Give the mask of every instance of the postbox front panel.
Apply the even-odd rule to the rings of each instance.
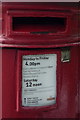
[[[18,49],[20,50],[14,49],[3,49],[2,55],[3,61],[2,66],[3,70],[2,74],[3,80],[3,105],[3,117],[6,118],[40,118],[38,117],[45,118],[68,118],[72,117],[74,118],[78,112],[78,95],[77,90],[78,76],[78,55],[79,55],[77,47],[70,47],[70,61],[67,60],[69,58],[67,58],[65,62],[64,61],[64,60],[60,58],[65,55],[61,55],[62,51],[63,50],[59,48],[55,49],[54,48],[52,49],[44,48],[46,49]],[[40,71],[39,72],[37,71],[36,75],[38,74],[38,80],[33,80],[32,81],[32,78],[29,80],[26,79],[29,79],[29,75],[27,78],[25,76],[25,83],[23,80],[24,78],[23,73],[25,74],[26,70],[24,73],[24,68],[28,69],[35,68],[31,70],[37,69],[39,68]],[[33,85],[34,84],[36,90],[36,92],[33,88],[27,87],[26,88],[26,92],[25,97],[28,98],[31,92],[32,95],[30,96],[34,97],[36,93],[37,98],[38,97],[39,97],[34,104],[33,106],[32,104],[33,100],[31,97],[31,99],[27,104],[27,98],[25,102],[24,99],[23,100],[23,105],[22,103],[22,99],[24,97],[23,91],[24,92],[25,85],[29,85],[28,81],[33,83],[31,84]],[[37,85],[39,85],[43,84],[43,88],[45,83],[45,87],[47,86],[46,83],[50,86],[52,86],[52,88],[45,89],[42,93],[40,87],[42,86],[35,86],[35,84]],[[47,100],[46,99],[45,102],[46,105],[43,104],[44,100],[45,97],[46,98],[49,97],[51,98],[47,99],[51,101],[50,104],[47,104]],[[47,67],[46,69],[41,69],[38,67]],[[37,107],[37,102],[39,99],[43,99],[39,102]],[[37,66],[29,66],[34,63]],[[40,59],[39,60],[37,63],[36,60],[37,62],[36,58]],[[40,89],[40,93],[38,95],[37,93]],[[54,97],[56,98],[54,101],[52,97]],[[39,74],[40,73],[41,73],[42,72],[46,74]],[[34,62],[32,58],[35,58]],[[37,82],[36,81],[40,82],[37,84]],[[43,57],[44,55],[44,59],[42,59]],[[22,93],[23,95],[23,97],[22,98]],[[50,94],[49,91],[49,89],[50,90]],[[31,78],[31,73],[30,76]],[[45,93],[47,93],[48,91],[48,94]],[[26,104],[24,104],[25,103],[26,101]],[[26,60],[27,58],[27,62]],[[33,95],[32,93],[33,91]]]
[[[47,108],[53,108],[57,106],[58,96],[58,87],[59,87],[58,83],[58,79],[61,79],[59,78],[58,77],[58,66],[60,66],[59,61],[60,63],[60,57],[59,59],[60,54],[61,53],[57,51],[52,49],[51,50],[47,49],[48,50],[31,50],[33,51],[28,50],[22,51],[18,51],[18,60],[17,62],[19,63],[17,67],[18,71],[17,74],[18,92],[17,97],[18,99],[17,104],[18,102],[17,109],[18,111],[29,110],[29,109],[33,110],[34,108],[37,109],[43,110]]]

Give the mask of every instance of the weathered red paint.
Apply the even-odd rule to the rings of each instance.
[[[0,39],[0,53],[2,52],[2,82],[2,118],[77,118],[80,112],[79,108],[80,92],[79,93],[80,87],[79,88],[80,78],[80,73],[79,75],[80,69],[80,58],[79,54],[80,48],[80,44],[78,23],[79,11],[78,7],[78,3],[25,3],[3,3],[2,8],[3,8],[2,15],[2,19],[3,19],[2,23],[3,27],[2,32]],[[57,68],[57,85],[58,83],[57,92],[57,101],[56,105],[43,107],[38,108],[34,110],[33,108],[28,109],[27,107],[22,109],[21,104],[21,74],[21,58],[20,60],[21,55],[28,54],[43,54],[45,53],[55,53],[58,55]],[[13,23],[12,20],[13,17],[46,17],[44,16],[52,17],[57,17],[61,18],[65,17],[67,18],[66,27],[65,31],[61,32],[44,34],[41,33],[37,34],[31,34],[31,31],[25,30],[25,26],[24,26],[20,28],[16,28],[17,31],[14,31],[12,28]],[[61,50],[65,48],[69,48],[70,50],[71,58],[70,62],[64,62],[66,63],[61,62]],[[61,31],[61,26],[58,26],[57,30],[60,29]],[[37,31],[33,28],[33,32]],[[53,28],[51,27],[48,29],[50,30]],[[0,108],[0,112],[1,114],[1,110]],[[1,59],[0,62],[1,64]]]

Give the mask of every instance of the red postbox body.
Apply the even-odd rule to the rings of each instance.
[[[78,19],[79,17],[79,8],[78,3],[2,3],[2,33],[0,39],[0,51],[2,59],[2,118],[36,118],[78,118],[79,112],[79,89],[80,77],[79,72],[80,60],[79,53],[80,49],[79,42],[80,44],[79,35]]]

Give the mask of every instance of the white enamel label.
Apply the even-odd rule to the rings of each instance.
[[[57,55],[55,54],[44,54],[40,55],[23,55],[22,60],[22,106],[44,106],[51,105],[56,103],[56,75]]]

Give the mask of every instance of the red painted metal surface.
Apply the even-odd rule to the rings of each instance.
[[[2,17],[3,19],[2,23],[3,27],[1,36],[0,37],[0,53],[3,53],[0,57],[0,64],[2,58],[2,117],[5,118],[76,118],[79,116],[80,112],[79,108],[80,92],[80,73],[79,75],[80,69],[80,58],[79,54],[80,48],[80,44],[78,22],[79,12],[78,3],[54,3],[3,3],[2,7],[3,7]],[[45,53],[49,54],[52,53],[56,53],[58,57],[57,64],[57,101],[56,105],[35,108],[35,110],[32,108],[25,108],[21,107],[21,79],[22,75],[21,66],[21,56],[25,54],[27,55],[30,54],[43,54]],[[70,49],[70,61],[68,62],[62,62],[61,59],[61,51],[65,49],[63,48]],[[56,17],[56,20],[54,20],[55,24],[49,22],[49,20],[50,16],[52,19]],[[24,19],[29,18],[28,23],[28,25],[24,20],[20,19],[23,18],[24,16]],[[45,21],[49,23],[43,25],[44,21],[44,18],[48,18]],[[36,18],[32,24],[31,18]],[[53,27],[57,27],[54,29],[57,31],[53,31]],[[66,23],[64,18],[66,18],[67,22]],[[41,18],[41,23],[39,18]],[[22,24],[22,20],[23,22],[25,24]],[[1,113],[1,108],[0,110],[0,115]],[[36,20],[37,22],[37,27],[36,24]],[[0,96],[1,98],[1,93]]]
[[[79,79],[78,84],[78,101],[79,99],[78,105],[79,103],[78,108],[78,116],[80,119],[80,73],[79,75],[80,71],[80,67],[78,67],[78,81]],[[77,66],[80,66],[80,56],[79,54],[78,57],[78,61],[79,65]],[[78,53],[80,54],[79,51],[80,53],[80,44],[78,47]]]

